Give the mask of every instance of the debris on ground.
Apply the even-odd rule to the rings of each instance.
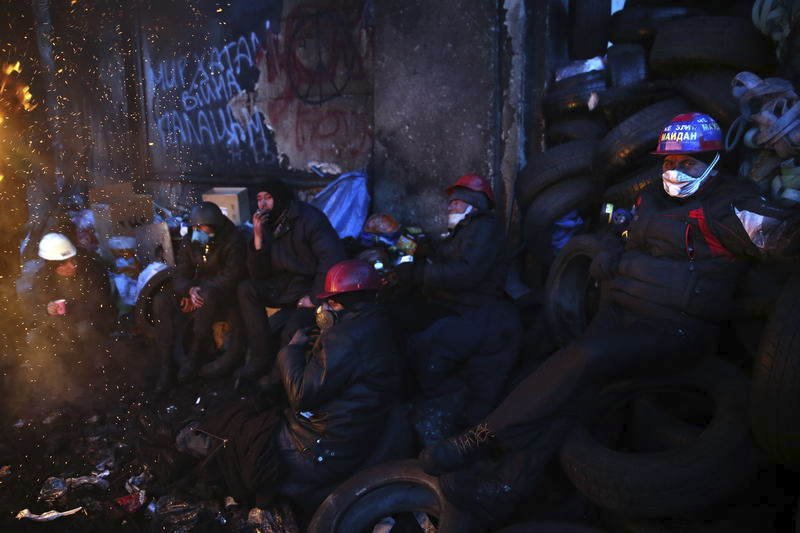
[[[84,510],[84,507],[77,507],[66,511],[60,512],[52,510],[41,514],[34,514],[27,508],[20,511],[16,516],[17,519],[28,519],[39,522],[51,521],[76,514]]]

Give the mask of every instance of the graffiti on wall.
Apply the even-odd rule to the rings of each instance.
[[[255,56],[261,52],[261,41],[255,31],[217,48],[213,48],[200,55],[162,60],[152,66],[149,73],[152,90],[152,110],[157,142],[165,149],[178,146],[212,149],[228,152],[233,160],[247,160],[257,164],[270,164],[276,161],[275,151],[271,146],[268,119],[256,110],[247,116],[236,115],[228,103],[246,93],[246,80],[255,70]],[[269,31],[269,22],[265,22],[265,31]]]
[[[310,161],[331,161],[344,168],[364,167],[372,145],[370,61],[371,57],[371,34],[362,10],[322,9],[314,2],[294,7],[282,20],[278,32],[268,20],[257,30],[240,35],[224,44],[195,54],[158,60],[148,65],[147,74],[150,97],[151,140],[163,154],[182,153],[205,157],[228,166],[232,164],[250,168],[277,165],[279,160],[286,160],[294,168],[302,168]]]

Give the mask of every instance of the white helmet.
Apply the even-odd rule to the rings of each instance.
[[[39,256],[43,259],[51,261],[62,261],[74,257],[77,253],[76,248],[65,235],[58,233],[49,233],[43,236],[39,244]]]

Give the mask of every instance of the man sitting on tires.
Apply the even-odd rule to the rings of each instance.
[[[217,375],[221,369],[231,369],[242,355],[241,343],[238,338],[241,327],[235,299],[235,288],[243,276],[244,262],[244,239],[241,233],[213,202],[203,202],[193,208],[190,214],[191,230],[181,241],[171,290],[164,290],[153,297],[153,316],[157,332],[156,343],[160,360],[160,371],[156,389],[157,394],[165,392],[172,382],[173,372],[173,344],[183,339],[176,339],[176,320],[182,312],[192,318],[192,335],[188,350],[178,372],[178,381],[185,382],[195,377],[213,342],[212,323],[223,316],[232,326],[232,340],[223,356],[203,367],[202,372],[204,376]]]
[[[238,299],[245,327],[250,355],[249,361],[235,373],[238,377],[248,379],[256,378],[270,370],[279,347],[276,333],[280,332],[283,340],[279,345],[285,345],[297,329],[312,325],[314,318],[314,308],[320,303],[316,297],[322,290],[326,273],[332,265],[345,258],[344,246],[324,213],[310,204],[295,200],[290,189],[277,179],[261,184],[257,194],[257,210],[253,217],[254,234],[247,247],[247,267],[249,278],[238,285]],[[274,309],[269,318],[265,312],[265,307]]]
[[[655,154],[664,156],[662,180],[644,189],[637,200],[625,242],[620,241],[597,254],[590,267],[591,276],[606,283],[600,308],[582,336],[554,354],[512,391],[499,407],[473,427],[424,450],[421,458],[427,471],[439,474],[445,491],[455,504],[483,512],[488,516],[511,510],[535,480],[533,474],[559,447],[565,431],[554,438],[552,429],[609,381],[638,375],[674,371],[684,365],[691,365],[714,347],[721,322],[730,308],[737,281],[752,259],[797,254],[800,238],[797,212],[788,212],[768,205],[752,182],[722,175],[715,170],[722,147],[720,128],[711,117],[696,112],[676,116],[662,131]],[[533,449],[534,459],[515,469],[501,468],[488,475],[476,475],[476,466],[466,466],[491,448],[508,450]]]
[[[213,455],[215,464],[220,467],[229,491],[237,498],[268,497],[280,486],[283,493],[295,499],[301,499],[322,487],[331,485],[351,475],[369,456],[387,430],[389,410],[397,403],[400,386],[399,354],[393,342],[390,322],[376,299],[382,281],[370,264],[360,260],[345,260],[334,265],[327,274],[323,292],[314,295],[314,299],[323,302],[316,310],[316,328],[298,330],[277,356],[276,367],[289,405],[281,412],[275,402],[257,409],[247,404],[237,404],[211,416],[201,424],[190,424],[177,435],[178,448],[199,458]]]
[[[408,345],[412,368],[420,393],[416,409],[415,424],[420,437],[424,443],[434,442],[483,418],[498,402],[508,374],[518,355],[521,328],[517,310],[504,294],[504,285],[507,271],[504,250],[505,241],[503,232],[492,211],[493,193],[487,181],[478,175],[468,174],[461,177],[448,189],[448,236],[436,246],[432,255],[415,262],[400,264],[396,270],[399,281],[420,285],[428,299],[423,308],[414,310],[418,314],[430,313],[433,308],[438,316],[427,328],[412,335]]]

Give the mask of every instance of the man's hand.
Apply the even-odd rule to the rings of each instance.
[[[297,308],[312,308],[316,307],[313,303],[308,295],[304,295],[297,303]]]
[[[201,290],[200,286],[190,287],[189,293],[189,297],[193,306],[194,304],[195,308],[201,308],[204,304],[204,300],[201,295]]]
[[[289,345],[306,345],[310,340],[305,329],[298,329],[294,334],[292,338],[289,343]]]
[[[66,308],[65,303],[62,299],[61,300],[48,302],[46,308],[48,315],[53,316],[66,315]]]
[[[263,243],[264,226],[269,217],[269,212],[256,211],[253,216],[252,220],[254,232],[254,248],[257,250],[261,250]]]
[[[188,313],[192,312],[198,308],[194,305],[189,297],[183,297],[180,301],[180,309],[182,313]]]

